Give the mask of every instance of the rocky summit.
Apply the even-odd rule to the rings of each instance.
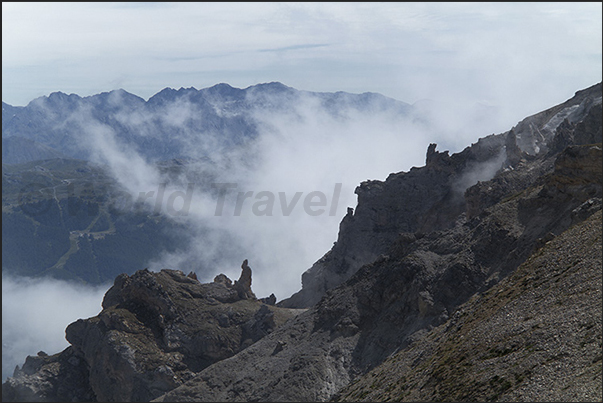
[[[251,289],[251,267],[243,261],[241,277],[234,283],[223,274],[207,285],[179,271],[142,272],[118,276],[103,300],[103,310],[98,316],[71,324],[65,333],[71,346],[59,354],[31,356],[3,385],[3,400],[74,401],[313,401],[556,400],[601,401],[601,214],[603,173],[601,83],[581,91],[565,102],[523,120],[507,132],[486,136],[457,154],[439,151],[435,143],[428,147],[425,166],[390,175],[385,181],[366,181],[357,186],[358,205],[343,218],[336,244],[304,274],[302,290],[276,305],[273,297],[257,300]]]
[[[50,356],[43,354],[28,357],[22,368],[16,368],[14,375],[3,386],[3,400],[50,401],[148,401],[184,383],[207,366],[236,354],[274,330],[301,311],[272,306],[256,299],[251,290],[251,269],[245,260],[240,279],[234,283],[224,275],[218,275],[213,283],[201,284],[193,274],[186,275],[179,270],[163,270],[157,273],[141,270],[130,276],[124,274],[117,277],[113,286],[106,293],[100,314],[90,319],[76,321],[67,327],[65,335],[71,346],[59,354]]]

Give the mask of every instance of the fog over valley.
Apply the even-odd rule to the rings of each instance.
[[[278,83],[271,83],[240,90],[224,84],[201,90],[194,89],[164,90],[147,101],[121,90],[84,98],[58,93],[36,99],[28,106],[49,128],[48,133],[64,133],[59,136],[46,135],[47,145],[65,144],[61,151],[79,158],[85,158],[111,181],[116,196],[111,206],[124,218],[134,211],[144,217],[158,217],[179,227],[160,231],[178,231],[179,241],[172,249],[158,245],[154,257],[145,259],[144,266],[123,268],[132,272],[146,267],[154,271],[169,268],[196,273],[200,281],[209,282],[222,272],[235,281],[239,277],[241,261],[248,259],[253,272],[252,288],[259,298],[274,293],[279,301],[301,289],[301,274],[326,253],[337,239],[339,224],[348,209],[357,206],[354,190],[363,180],[384,180],[389,174],[423,166],[428,145],[437,140],[439,150],[460,151],[459,144],[464,141],[466,146],[477,140],[466,133],[488,133],[499,120],[494,110],[468,110],[464,115],[429,109],[423,104],[417,107],[376,94],[316,93],[297,90]],[[71,195],[83,195],[91,184],[99,196],[105,191],[84,176],[82,181],[69,183]],[[463,188],[492,176],[496,169],[486,170],[481,166],[468,173]],[[3,134],[19,133],[19,120],[13,127],[8,119]],[[113,235],[90,231],[87,236],[107,240]],[[7,344],[16,333],[10,331],[12,324],[7,322],[5,327]],[[47,287],[42,279],[36,279],[27,288]],[[15,298],[11,288],[16,284],[8,280],[6,298]],[[39,133],[20,131],[40,141]],[[9,272],[18,273],[20,269],[7,266]],[[64,345],[64,338],[59,336],[56,345]],[[109,267],[98,264],[101,272]],[[51,279],[50,290],[57,283]],[[41,334],[32,327],[31,334]],[[76,240],[81,250],[81,237]],[[64,214],[70,211],[67,202]]]
[[[30,279],[2,274],[2,376],[3,380],[12,375],[16,365],[23,365],[26,355],[36,355],[40,350],[50,355],[62,350],[69,345],[65,339],[65,327],[79,318],[86,318],[97,315],[100,310],[102,298],[110,285],[108,284],[93,286],[52,279]]]

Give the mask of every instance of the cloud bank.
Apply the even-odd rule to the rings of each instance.
[[[102,299],[109,286],[105,285],[95,287],[52,279],[29,279],[21,277],[12,277],[2,273],[2,379],[12,375],[16,365],[22,366],[27,355],[36,355],[39,351],[43,351],[50,355],[60,352],[69,345],[65,338],[65,328],[71,323],[80,318],[88,318],[96,315],[100,312]]]

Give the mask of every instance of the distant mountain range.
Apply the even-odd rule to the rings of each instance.
[[[205,154],[195,153],[195,157],[208,157],[222,147],[231,147],[243,144],[258,135],[258,126],[262,124],[259,115],[293,113],[300,102],[310,102],[309,107],[318,108],[335,116],[345,117],[346,113],[353,112],[370,115],[378,111],[404,115],[410,112],[410,105],[375,93],[353,94],[343,92],[327,93],[300,91],[276,82],[254,85],[244,89],[234,88],[227,84],[220,84],[200,90],[194,88],[164,89],[146,101],[121,89],[86,97],[58,92],[34,100],[24,107],[15,107],[2,102],[2,133],[3,149],[7,146],[7,152],[3,152],[3,163],[27,162],[42,158],[61,155],[70,158],[89,160],[93,151],[87,139],[94,128],[89,125],[89,121],[96,121],[113,131],[118,142],[134,148],[145,158],[152,161],[167,160],[190,155],[190,143],[201,143],[209,137],[212,141],[211,148],[204,150]]]
[[[106,164],[111,152],[104,149],[107,144],[119,150],[133,150],[125,158],[142,158],[172,182],[183,181],[181,173],[186,172],[188,181],[209,185],[217,172],[224,173],[228,166],[227,155],[238,149],[245,150],[257,137],[260,130],[271,130],[263,117],[291,115],[295,118],[300,111],[321,111],[335,119],[346,120],[350,114],[372,116],[380,112],[405,118],[412,109],[410,105],[375,93],[351,94],[343,92],[323,93],[302,91],[274,82],[238,89],[224,83],[200,90],[194,88],[164,89],[146,101],[121,89],[86,97],[58,92],[34,100],[22,108],[2,103],[3,243],[3,270],[16,274],[71,279],[96,284],[110,280],[121,272],[132,273],[164,253],[173,252],[188,245],[183,225],[141,209],[125,214],[115,206],[124,190]],[[124,171],[131,170],[126,159]],[[254,156],[248,156],[250,165]]]

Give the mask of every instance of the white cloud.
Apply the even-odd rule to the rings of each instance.
[[[33,279],[7,276],[3,271],[2,278],[2,379],[11,376],[16,365],[22,366],[27,355],[36,355],[40,350],[50,354],[58,353],[69,345],[65,338],[65,328],[71,323],[80,318],[86,318],[97,315],[101,309],[102,298],[109,286],[105,285],[93,287],[63,281],[48,279]]]

